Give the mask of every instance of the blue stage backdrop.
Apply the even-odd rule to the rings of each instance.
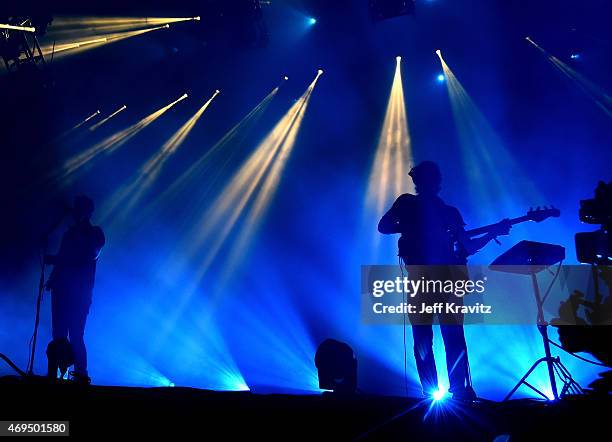
[[[404,395],[404,332],[402,326],[367,326],[360,321],[360,265],[397,263],[394,237],[383,238],[375,255],[371,246],[377,219],[364,219],[366,195],[394,78],[397,55],[401,55],[402,82],[412,161],[435,160],[444,174],[442,198],[459,208],[470,228],[523,214],[531,206],[553,204],[561,210],[562,217],[516,228],[500,245],[489,244],[472,262],[488,263],[523,238],[566,246],[567,263],[576,263],[573,234],[590,228],[578,222],[578,200],[591,197],[598,179],[610,179],[612,126],[606,113],[524,39],[528,30],[537,42],[610,91],[610,60],[602,57],[594,40],[590,56],[568,61],[567,28],[525,18],[515,9],[500,10],[484,0],[469,8],[445,2],[425,2],[416,17],[371,24],[364,9],[280,4],[266,11],[271,37],[268,47],[238,51],[231,48],[205,49],[187,28],[172,33],[153,33],[56,60],[55,75],[59,80],[47,104],[52,111],[49,144],[27,153],[44,170],[65,170],[66,162],[185,94],[189,95],[118,147],[102,152],[68,177],[48,181],[27,175],[17,199],[29,207],[11,244],[3,255],[3,262],[20,261],[2,271],[0,283],[0,350],[25,368],[34,315],[38,268],[34,238],[53,222],[55,204],[83,192],[93,197],[99,210],[92,219],[104,228],[108,242],[99,259],[93,304],[86,333],[91,377],[96,385],[187,386],[218,390],[319,393],[313,353],[327,336],[350,343],[359,361],[359,388],[368,393]],[[541,342],[535,326],[467,326],[466,330],[474,387],[481,396],[499,400],[542,353]],[[175,150],[165,151],[152,170],[145,166],[217,89],[221,90]],[[128,109],[92,132],[84,126],[61,138],[55,138],[98,108],[111,111],[124,104]],[[44,349],[51,336],[49,294],[44,295],[35,371],[46,371]],[[601,369],[561,354],[562,360],[583,386],[591,382]],[[462,102],[453,101],[436,50],[441,49],[445,61],[465,93]],[[406,332],[408,394],[420,394],[408,328]],[[447,383],[441,339],[436,332],[436,356],[443,383]],[[547,389],[544,368],[535,374],[534,385]],[[50,239],[51,250],[56,249],[65,224]],[[531,302],[532,293],[516,293],[517,302]],[[118,202],[111,199],[127,187],[129,197]],[[278,91],[262,106],[256,107],[278,85]],[[207,226],[220,214],[220,221],[210,233]],[[115,215],[105,216],[104,209],[115,204]],[[318,69],[325,70],[309,93]],[[560,14],[559,23],[565,24],[569,17]],[[0,374],[11,373],[0,365]]]

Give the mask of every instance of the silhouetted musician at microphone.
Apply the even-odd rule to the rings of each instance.
[[[509,221],[505,220],[495,225],[483,236],[472,239],[465,232],[465,223],[458,209],[446,204],[438,195],[441,185],[441,174],[436,162],[424,161],[413,168],[409,173],[416,187],[416,194],[401,194],[379,222],[378,231],[384,234],[401,234],[398,244],[400,257],[407,268],[409,279],[446,280],[467,279],[466,256],[475,253],[499,235],[508,235],[511,225]],[[457,400],[472,400],[476,398],[469,378],[469,367],[463,327],[463,315],[442,313],[437,314],[446,352],[446,361],[449,375],[450,391]],[[416,364],[424,395],[429,396],[439,388],[433,350],[433,314],[425,313],[409,314],[412,327]],[[427,302],[447,302],[462,303],[462,298],[449,294],[422,294],[429,297]],[[456,251],[458,243],[464,253],[460,255]]]
[[[94,202],[83,194],[75,198],[72,214],[75,223],[63,234],[59,251],[56,255],[47,255],[44,261],[55,266],[46,284],[46,288],[51,291],[52,319],[52,334],[53,340],[46,352],[50,358],[50,351],[56,352],[62,342],[68,339],[73,352],[74,364],[73,380],[86,384],[90,382],[87,369],[87,357],[84,339],[85,327],[92,299],[97,260],[101,250],[105,243],[105,238],[101,227],[91,225],[90,219],[94,211]],[[50,364],[50,377],[55,378],[57,374],[56,365]]]

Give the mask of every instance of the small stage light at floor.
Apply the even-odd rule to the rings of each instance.
[[[578,53],[574,53],[570,55],[570,58],[575,60],[580,59],[581,55]]]
[[[445,81],[445,76],[443,74],[439,74],[437,77],[437,81],[441,83]]]
[[[317,22],[316,18],[312,17],[311,17],[309,18],[308,19],[308,24],[312,26],[313,25],[317,23]]]
[[[283,80],[287,81],[289,78],[289,77],[285,75],[283,78]]]
[[[323,390],[329,390],[337,394],[351,394],[355,393],[357,386],[357,360],[352,349],[348,344],[332,339],[327,338],[319,346],[315,354],[315,365],[318,371],[319,388]]]

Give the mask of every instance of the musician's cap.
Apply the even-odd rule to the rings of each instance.
[[[411,169],[408,175],[412,177],[415,182],[424,179],[430,180],[441,181],[441,174],[440,170],[438,166],[435,162],[431,161],[423,161]]]

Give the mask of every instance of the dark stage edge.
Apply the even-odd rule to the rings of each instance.
[[[69,420],[71,436],[97,436],[108,437],[123,435],[199,435],[201,440],[221,440],[258,437],[276,440],[356,440],[403,440],[418,441],[447,440],[493,441],[498,435],[509,434],[511,440],[567,440],[574,435],[579,441],[607,439],[612,421],[612,398],[592,396],[569,398],[550,404],[528,400],[517,400],[506,403],[485,402],[469,405],[459,404],[449,400],[433,406],[425,418],[431,403],[412,398],[360,395],[348,398],[317,395],[265,395],[246,392],[219,392],[180,387],[166,388],[143,388],[94,386],[84,387],[65,383],[53,385],[7,377],[0,379],[0,420]]]

